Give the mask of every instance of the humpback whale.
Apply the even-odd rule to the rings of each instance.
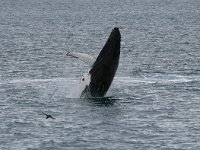
[[[70,52],[69,52],[65,55],[70,56],[79,59],[91,65],[91,69],[86,73],[82,76],[79,86],[79,96],[82,97],[104,97],[109,88],[112,82],[119,64],[120,50],[121,35],[119,30],[116,26],[112,31],[104,46],[100,52],[97,58],[95,58],[87,54],[82,53]]]

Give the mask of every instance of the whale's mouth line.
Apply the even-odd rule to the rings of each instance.
[[[86,93],[88,89],[88,87],[87,85],[83,91],[82,90],[81,97],[85,97],[84,96]]]

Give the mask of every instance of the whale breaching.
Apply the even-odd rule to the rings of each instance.
[[[104,97],[109,88],[112,82],[118,67],[119,60],[120,54],[120,47],[121,37],[119,29],[116,26],[112,31],[108,39],[103,48],[100,52],[97,58],[95,58],[87,54],[81,53],[69,52],[65,55],[70,56],[77,58],[91,65],[91,69],[86,73],[82,76],[79,86],[79,96],[82,97]]]

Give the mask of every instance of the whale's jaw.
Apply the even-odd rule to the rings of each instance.
[[[121,37],[120,32],[118,28],[114,28],[111,33],[108,39],[103,48],[99,54],[91,69],[90,69],[89,73],[91,76],[90,82],[88,87],[84,90],[84,95],[87,97],[104,97],[109,88],[112,82],[115,75],[116,71],[118,67],[120,54],[120,47]]]

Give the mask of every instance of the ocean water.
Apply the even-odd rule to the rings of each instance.
[[[86,149],[111,150],[121,149],[155,150],[200,150],[200,8],[200,0],[104,0],[0,0],[0,132],[0,150],[80,150]],[[66,52],[71,51],[82,52],[97,56],[105,43],[110,33],[114,27],[119,27],[122,36],[120,63],[114,80],[105,98],[91,99],[81,99],[76,96],[77,86],[82,75],[91,67],[81,61],[65,56]],[[42,112],[50,114],[56,119],[46,119]]]

